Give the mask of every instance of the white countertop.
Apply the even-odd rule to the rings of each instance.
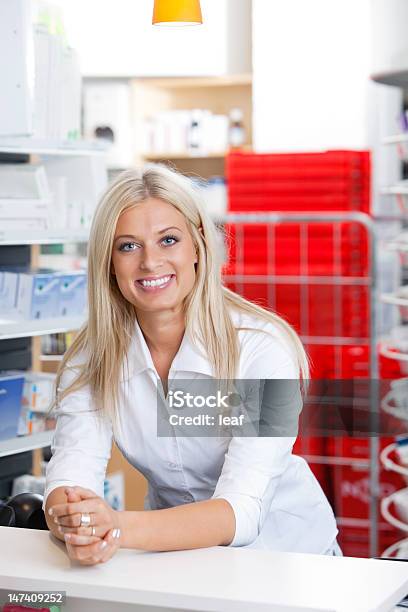
[[[71,564],[64,550],[64,544],[52,537],[50,532],[0,527],[0,590],[65,590],[68,597],[117,602],[172,607],[181,610],[198,610],[251,612],[260,610],[293,612],[298,611],[389,612],[398,601],[408,593],[408,563],[263,551],[241,548],[217,547],[187,551],[156,553],[122,549],[108,563],[90,567]]]

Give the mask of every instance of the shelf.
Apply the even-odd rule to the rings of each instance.
[[[239,74],[235,75],[199,77],[179,77],[155,78],[157,77],[133,79],[138,83],[144,85],[151,85],[157,87],[172,89],[183,88],[199,88],[228,87],[252,85],[252,74]]]
[[[62,361],[63,357],[63,355],[51,355],[43,354],[41,355],[40,356],[40,361],[43,362],[58,362]]]
[[[398,87],[406,88],[408,85],[408,70],[400,70],[398,71],[394,71],[378,73],[371,75],[371,79],[375,82],[391,86]]]
[[[46,431],[25,436],[21,436],[8,440],[4,440],[0,441],[0,457],[3,457],[36,449],[50,446],[53,436],[55,430],[48,430]]]
[[[388,242],[387,243],[387,247],[390,249],[402,252],[408,252],[408,233],[405,233]]]
[[[387,137],[383,139],[383,144],[387,145],[391,145],[396,144],[408,142],[408,133],[402,133],[404,134],[399,134]]]
[[[68,156],[77,156],[104,155],[108,150],[108,145],[99,141],[88,141],[62,142],[37,141],[33,139],[20,139],[0,138],[0,153],[19,154],[55,155]]]
[[[89,236],[89,230],[77,229],[79,230],[51,230],[35,231],[35,235],[33,237],[33,231],[28,230],[24,231],[0,231],[0,246],[15,245],[49,244],[82,243],[88,242]]]
[[[300,454],[308,463],[316,464],[320,464],[334,466],[352,466],[363,469],[369,469],[370,465],[369,459],[364,459],[343,457],[327,456],[310,455]]]
[[[11,321],[0,320],[0,340],[16,338],[38,336],[56,333],[63,333],[79,329],[85,321],[85,317],[58,317],[60,318],[31,320]]]
[[[388,187],[381,189],[381,194],[384,195],[399,195],[408,196],[408,183],[405,185],[396,185]]]
[[[408,297],[404,297],[400,295],[396,292],[392,293],[385,293],[380,296],[382,302],[398,306],[403,306],[408,307]],[[402,286],[401,289],[403,288]]]
[[[193,155],[186,153],[174,153],[150,154],[143,154],[143,158],[154,161],[169,159],[185,159],[192,160],[215,159],[222,159],[226,156],[228,152],[224,150],[224,152]]]
[[[390,359],[391,359],[403,362],[408,362],[408,353],[402,352],[395,349],[392,344],[391,340],[381,340],[379,350],[380,350],[380,354]]]

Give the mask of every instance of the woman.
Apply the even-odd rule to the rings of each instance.
[[[155,551],[197,548],[216,545],[257,547],[274,550],[340,554],[336,541],[337,530],[333,513],[321,489],[304,460],[291,454],[295,437],[239,437],[221,436],[199,437],[158,437],[157,432],[157,389],[165,397],[175,380],[308,379],[308,363],[302,344],[292,328],[281,318],[251,303],[222,286],[220,257],[215,226],[198,203],[197,195],[188,179],[162,166],[149,166],[124,172],[109,186],[96,211],[90,235],[88,269],[89,318],[63,359],[57,381],[57,427],[53,445],[53,456],[48,467],[44,507],[51,532],[66,543],[69,556],[87,565],[107,561],[120,546]],[[113,511],[103,499],[103,482],[113,436],[126,459],[146,476],[150,487],[143,512]]]

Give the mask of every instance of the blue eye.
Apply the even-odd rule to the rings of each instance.
[[[166,246],[171,246],[178,242],[179,241],[175,236],[167,235],[169,236],[165,236],[162,241],[165,245]]]
[[[133,246],[131,245],[135,246],[137,244],[133,242],[125,242],[127,243],[122,243],[119,248],[119,250],[125,252],[129,252],[134,250],[136,249],[130,249],[124,247]]]

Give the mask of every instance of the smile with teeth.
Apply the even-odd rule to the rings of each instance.
[[[175,275],[168,275],[156,279],[146,280],[142,279],[137,281],[139,285],[140,285],[144,288],[162,288],[165,286],[167,286],[174,276]]]

